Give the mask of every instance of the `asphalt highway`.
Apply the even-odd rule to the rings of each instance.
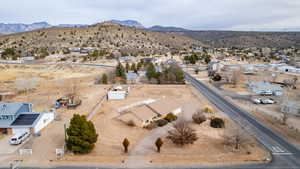
[[[266,148],[270,151],[273,157],[271,162],[261,167],[264,168],[270,168],[285,169],[283,168],[292,169],[300,169],[300,151],[297,147],[290,143],[285,139],[278,133],[267,127],[262,122],[258,120],[248,112],[242,109],[230,101],[226,99],[217,92],[206,85],[200,81],[196,79],[187,73],[185,73],[186,80],[189,82],[212,103],[218,108],[222,111],[225,112],[228,116],[239,124],[247,131],[257,139]]]

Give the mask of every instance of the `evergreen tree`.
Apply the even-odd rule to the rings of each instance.
[[[125,67],[127,74],[129,72],[130,68],[130,67],[129,63],[126,63],[126,67]]]
[[[211,56],[210,55],[206,55],[204,59],[205,63],[207,63],[208,64],[211,60]]]
[[[152,64],[154,63],[150,63],[148,66],[147,70],[146,75],[149,81],[150,80],[153,78],[157,78],[157,73],[154,65]]]
[[[119,63],[116,68],[116,76],[119,77],[126,77],[125,70],[122,64],[120,63]]]
[[[102,84],[108,84],[108,78],[106,74],[103,74],[101,80]]]
[[[98,138],[98,134],[96,132],[94,125],[91,121],[87,121],[86,116],[82,115],[74,114],[72,119],[71,120],[70,125],[66,132],[67,132],[67,136],[68,136],[66,141],[67,149],[72,152],[76,154],[85,154],[91,152],[94,147],[96,142]]]
[[[131,70],[135,72],[136,74],[137,70],[136,65],[134,62],[131,66]]]

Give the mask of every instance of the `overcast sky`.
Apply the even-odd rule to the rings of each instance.
[[[112,19],[118,19],[123,20],[128,19],[137,20],[147,27],[155,25],[176,26],[199,30],[202,29],[247,29],[300,28],[300,0],[1,0],[0,13],[0,23],[29,23],[41,21],[46,21],[52,24],[91,24]]]

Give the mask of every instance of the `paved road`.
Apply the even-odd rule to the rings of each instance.
[[[251,114],[243,110],[231,102],[227,100],[216,92],[201,82],[189,75],[189,74],[185,73],[187,81],[191,83],[195,88],[205,96],[217,107],[221,110],[225,112],[227,115],[238,123],[246,130],[251,134],[256,137],[258,141],[264,145],[273,155],[273,161],[269,165],[265,165],[264,168],[279,168],[300,169],[300,150],[296,147],[285,140],[282,136],[270,129],[264,126],[264,124],[255,119]]]

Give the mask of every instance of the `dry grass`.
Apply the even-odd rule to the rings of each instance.
[[[242,92],[247,91],[247,87],[243,84],[234,85],[230,84],[226,84],[228,85],[222,85],[221,89],[222,88],[225,90],[237,92]]]

